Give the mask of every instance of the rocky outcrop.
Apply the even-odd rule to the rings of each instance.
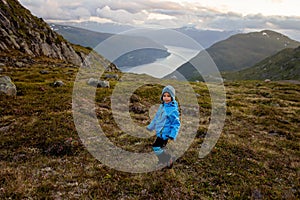
[[[17,92],[16,86],[15,85],[12,81],[10,77],[6,76],[0,76],[0,95],[3,94],[5,94],[9,96],[16,96]]]
[[[67,42],[64,38],[53,31],[51,29],[46,22],[43,21],[43,19],[35,17],[16,0],[0,0],[0,51],[9,52],[12,50],[16,50],[35,57],[40,56],[46,56],[52,58],[64,60],[71,63],[79,66],[83,59],[83,55],[76,53],[71,44]]]
[[[87,84],[91,86],[98,87],[109,88],[110,86],[109,82],[108,81],[104,81],[93,78],[90,78],[87,82]]]

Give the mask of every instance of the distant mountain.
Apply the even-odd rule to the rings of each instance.
[[[114,34],[96,32],[81,28],[63,25],[55,24],[51,23],[49,24],[52,29],[53,30],[62,35],[65,39],[74,44],[78,44],[82,46],[94,48],[95,47],[100,43],[106,39],[112,36]]]
[[[173,29],[184,34],[190,37],[200,44],[202,47],[206,49],[207,48],[219,41],[224,40],[233,35],[239,33],[239,31],[222,31],[204,30],[200,30],[193,27],[180,27],[182,28]]]
[[[128,47],[132,47],[136,46],[136,48],[131,51],[127,52],[120,56],[115,60],[110,61],[116,64],[121,71],[123,67],[134,67],[140,65],[151,63],[160,58],[168,57],[170,54],[165,47],[145,37],[138,36],[136,37],[123,35],[104,33],[92,31],[85,29],[76,27],[54,24],[53,23],[49,25],[53,28],[52,29],[60,34],[65,38],[72,43],[87,47],[93,48],[101,54],[102,50],[96,48],[100,43],[109,38],[114,36],[112,41],[116,40],[116,46],[118,40],[126,41],[126,44],[128,44]],[[111,47],[114,48],[119,48],[117,47]],[[146,47],[148,48],[141,48]]]
[[[72,45],[68,42],[61,36],[55,32],[51,30],[47,23],[43,21],[43,19],[35,17],[16,0],[0,0],[0,35],[1,39],[0,44],[0,51],[3,52],[10,53],[14,51],[27,54],[34,57],[39,56],[46,56],[51,58],[55,58],[67,61],[75,64],[80,65],[82,60],[83,55],[80,53],[75,51]]]
[[[227,73],[223,74],[225,79],[234,80],[250,80],[248,79],[257,80],[262,80],[266,79],[275,80],[300,80],[300,45],[298,48],[292,49],[291,48],[285,49],[274,55],[263,60],[252,67],[237,72]]]
[[[239,33],[239,31],[220,31],[204,30],[200,30],[196,28],[192,27],[180,27],[182,28],[178,28],[174,29],[174,30],[182,33],[190,37],[199,43],[202,47],[207,48],[219,41],[224,40],[233,35]],[[64,22],[59,25],[55,24],[56,26],[65,27],[75,27],[79,29],[82,29],[96,32],[111,34],[115,34],[128,31],[136,28],[131,26],[111,23],[107,23],[87,22],[82,22],[78,23],[72,22]],[[62,31],[64,30],[59,30]]]
[[[227,39],[216,43],[206,50],[207,52],[213,60],[220,71],[236,71],[244,69],[252,66],[266,58],[286,48],[295,48],[299,46],[300,42],[292,40],[286,36],[282,34],[273,31],[267,30],[259,32],[254,32],[243,34],[238,34],[234,35]],[[194,57],[191,61],[183,65],[177,69],[177,71],[167,76],[168,77],[173,77],[177,73],[181,74],[190,80],[197,80],[201,79],[201,75],[197,72],[191,63],[195,65],[201,65],[201,51],[199,56]]]
[[[232,36],[226,40],[217,43],[206,50],[210,55],[218,67],[220,71],[227,71],[240,70],[245,68],[250,67],[267,57],[272,55],[286,48],[295,48],[299,46],[300,42],[291,39],[284,35],[280,33],[269,30],[263,30],[265,31],[247,33],[245,34],[239,34]]]
[[[117,24],[113,23],[101,23],[89,21],[85,21],[87,22],[78,22],[80,23],[74,22],[68,22],[60,23],[60,25],[64,26],[68,26],[80,28],[96,32],[107,33],[111,34],[115,34],[134,29],[134,27],[126,25]]]

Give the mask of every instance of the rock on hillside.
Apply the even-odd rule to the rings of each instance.
[[[12,50],[16,50],[33,56],[46,56],[52,58],[59,59],[67,61],[76,65],[80,65],[83,58],[83,56],[78,53],[76,53],[72,46],[59,35],[55,32],[51,30],[47,23],[43,21],[43,19],[35,17],[16,0],[0,0],[0,35],[1,39],[0,44],[0,51],[8,52]]]
[[[11,81],[10,77],[6,76],[0,76],[0,95],[3,94],[5,94],[11,96],[16,96],[17,92],[17,90],[15,84]]]

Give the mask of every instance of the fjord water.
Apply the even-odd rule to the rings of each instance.
[[[199,53],[199,49],[190,49],[182,47],[174,46],[165,46],[170,54],[168,57],[157,59],[155,62],[147,64],[140,65],[133,67],[122,67],[122,72],[127,72],[139,74],[147,74],[154,77],[159,78],[161,78],[173,72],[179,67],[183,64],[187,62],[192,58],[194,57]]]

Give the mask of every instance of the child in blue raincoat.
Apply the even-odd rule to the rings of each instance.
[[[167,144],[169,140],[176,140],[179,131],[180,125],[180,121],[179,114],[178,105],[175,99],[175,90],[172,86],[168,85],[162,91],[161,97],[162,103],[158,109],[155,116],[151,122],[147,127],[147,130],[151,131],[156,130],[156,139],[152,147],[154,152],[158,158],[158,164],[167,165],[168,168],[172,168],[174,160],[171,155],[166,152],[164,148]]]

